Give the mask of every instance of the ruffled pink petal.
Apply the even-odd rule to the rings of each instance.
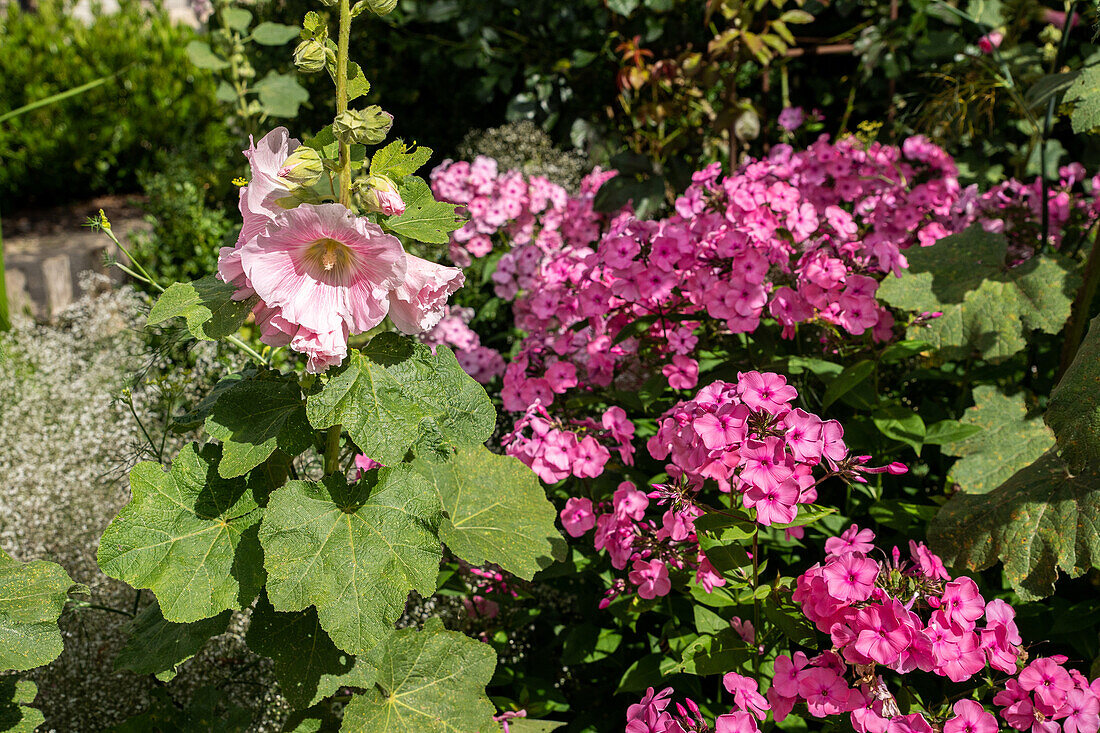
[[[464,284],[464,275],[459,268],[443,266],[412,255],[406,255],[407,267],[405,280],[391,292],[389,298],[390,316],[398,329],[407,334],[419,333],[435,326],[442,318],[449,296]]]

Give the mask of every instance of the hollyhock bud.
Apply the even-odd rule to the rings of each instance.
[[[313,148],[302,146],[296,149],[285,161],[278,172],[279,176],[293,186],[299,186],[306,187],[311,186],[319,180],[324,170],[324,164],[318,152]]]
[[[1003,40],[1003,33],[999,31],[994,31],[980,37],[977,44],[982,53],[988,55],[992,53],[994,49],[999,48]]]
[[[359,143],[370,145],[380,144],[386,137],[393,123],[393,116],[376,105],[372,105],[363,110],[347,110],[338,115],[333,123],[333,131],[338,140],[346,144]]]
[[[293,53],[293,60],[296,67],[303,73],[315,73],[321,71],[325,68],[331,54],[322,41],[317,39],[307,39],[298,44]]]
[[[380,213],[390,216],[396,216],[404,213],[406,207],[398,191],[395,183],[388,177],[384,175],[371,175],[366,182],[366,189],[362,196],[363,205],[366,210]]]
[[[397,0],[367,0],[368,5],[372,12],[380,16],[383,16],[388,14],[394,10],[397,4]]]

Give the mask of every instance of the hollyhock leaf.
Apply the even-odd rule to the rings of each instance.
[[[138,674],[154,674],[162,681],[167,681],[174,677],[180,666],[198,652],[211,637],[221,634],[228,628],[232,612],[227,610],[213,617],[190,623],[176,623],[165,620],[158,605],[155,601],[137,615],[129,625],[127,642],[114,661],[115,669],[125,669]]]
[[[228,7],[223,11],[222,16],[223,21],[227,27],[242,33],[247,30],[252,20],[252,13],[247,9],[236,7]]]
[[[285,613],[275,611],[267,597],[262,594],[252,614],[246,640],[250,649],[273,660],[273,669],[282,694],[295,709],[306,708],[333,694],[341,687],[370,688],[378,672],[368,663],[337,648],[320,624],[315,607],[310,606],[300,611]]]
[[[396,181],[414,173],[430,159],[433,151],[429,148],[422,146],[415,147],[410,152],[402,140],[395,140],[383,148],[375,152],[370,162],[370,175],[385,175]]]
[[[359,64],[353,62],[349,62],[348,67],[348,80],[347,87],[348,101],[350,102],[369,93],[371,86]]]
[[[308,92],[297,80],[293,74],[280,74],[270,70],[267,75],[253,86],[252,91],[256,92],[266,114],[273,117],[293,118],[298,115],[299,107],[308,100],[309,96]]]
[[[342,733],[456,733],[500,731],[500,725],[492,719],[495,708],[483,692],[496,667],[496,655],[490,646],[457,632],[444,630],[439,619],[430,619],[423,631],[403,629],[393,633],[378,656],[379,673],[373,689],[353,699],[345,711]]]
[[[397,188],[406,207],[405,213],[389,218],[383,223],[387,228],[406,237],[422,242],[436,244],[446,244],[449,240],[449,232],[459,229],[464,223],[456,213],[454,204],[439,202],[434,199],[429,185],[418,177],[407,177]]]
[[[223,444],[219,472],[223,478],[242,476],[265,461],[277,448],[290,457],[297,456],[312,445],[314,432],[308,421],[300,387],[294,378],[266,378],[262,377],[238,382],[222,392],[206,422],[206,432]]]
[[[546,720],[538,720],[526,718],[516,718],[508,721],[509,729],[509,733],[549,733],[565,726],[565,722],[561,722]]]
[[[1058,333],[1066,321],[1079,280],[1072,261],[1062,255],[1040,255],[1012,268],[1004,265],[1008,243],[1002,234],[986,232],[978,225],[945,238],[932,247],[915,247],[905,251],[910,267],[900,278],[886,277],[877,293],[882,301],[895,308],[919,312],[942,312],[941,316],[909,329],[908,338],[927,340],[946,359],[965,358],[977,353],[987,360],[1003,360],[1026,346],[1025,333],[1031,330]]]
[[[375,337],[362,352],[352,351],[344,365],[335,371],[322,390],[307,399],[307,414],[312,425],[320,430],[335,424],[344,424],[357,446],[368,456],[387,466],[402,461],[410,449],[417,448],[420,453],[447,453],[452,446],[483,444],[495,428],[496,413],[483,388],[462,370],[452,352],[441,345],[433,355],[430,348],[393,333],[385,333]]]
[[[103,572],[136,588],[152,589],[157,598],[165,620],[187,624],[251,604],[261,585],[262,554],[255,530],[263,512],[254,493],[256,482],[243,477],[226,480],[218,475],[217,466],[221,457],[221,448],[211,443],[199,449],[193,442],[182,450],[167,473],[158,463],[141,462],[130,471],[132,499],[104,531],[98,551],[98,563]]]
[[[945,442],[942,449],[944,453],[960,457],[949,471],[949,478],[964,492],[972,494],[988,493],[1000,486],[1016,472],[1035,461],[1054,445],[1054,435],[1039,417],[1028,418],[1024,394],[1006,395],[993,385],[980,385],[973,390],[975,405],[967,409],[959,422],[962,426],[976,427],[981,430],[974,435],[952,442]]]
[[[242,301],[233,301],[236,289],[232,284],[221,282],[213,276],[208,276],[189,283],[175,283],[162,293],[150,311],[147,325],[156,325],[174,317],[181,316],[185,318],[188,330],[197,340],[216,340],[233,334],[243,325],[256,301],[255,297]]]
[[[1071,474],[1054,449],[1050,449],[1031,465],[1020,470],[998,488],[986,494],[956,494],[939,512],[929,528],[929,539],[932,547],[948,564],[978,572],[1002,560],[1006,578],[1022,599],[1029,601],[1051,595],[1060,570],[1072,577],[1078,577],[1091,568],[1100,566],[1100,472],[1093,466]]]
[[[300,31],[298,27],[267,21],[258,24],[252,33],[252,40],[262,45],[277,46],[285,44],[299,36]]]
[[[432,487],[407,464],[366,472],[358,482],[350,485],[337,473],[320,482],[292,481],[272,493],[260,534],[268,576],[267,591],[273,607],[279,611],[300,611],[315,604],[321,625],[340,649],[353,654],[364,654],[385,638],[403,611],[411,589],[426,597],[434,592],[442,551],[436,534],[441,515],[439,500]]]
[[[252,712],[229,701],[229,694],[210,685],[199,689],[192,694],[188,705],[183,708],[178,707],[164,687],[152,691],[152,703],[143,713],[106,730],[106,733],[148,733],[152,731],[167,733],[184,733],[214,731],[221,733],[244,733],[252,725]]]
[[[1087,462],[1093,465],[1100,465],[1100,353],[1100,315],[1091,322],[1087,334],[1074,359],[1051,394],[1050,401],[1044,418],[1055,434],[1061,454],[1070,466],[1075,468]]]
[[[62,636],[57,624],[74,583],[64,569],[55,563],[39,560],[23,563],[11,557],[0,548],[0,671],[23,671],[48,664],[60,655],[63,649]]]
[[[1084,133],[1100,125],[1100,66],[1092,65],[1084,68],[1067,89],[1063,101],[1073,103],[1073,110],[1071,116],[1072,127],[1075,133]]]
[[[45,723],[45,718],[41,711],[30,706],[34,701],[38,691],[35,682],[20,679],[14,675],[0,676],[0,729],[7,733],[32,733]]]
[[[440,527],[439,537],[456,555],[475,566],[490,562],[517,576],[530,581],[536,573],[564,556],[565,544],[555,526],[557,513],[535,474],[514,457],[498,455],[480,446],[459,448],[455,456],[443,463],[416,461],[416,469],[434,486],[446,515]]]
[[[214,53],[208,44],[199,40],[193,40],[187,45],[186,50],[189,59],[193,65],[201,69],[216,71],[228,68],[230,66],[229,62]]]

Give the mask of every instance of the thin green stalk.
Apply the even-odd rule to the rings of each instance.
[[[226,337],[227,341],[233,344],[250,356],[262,365],[267,366],[269,365],[266,359],[240,338],[234,335],[230,335]]]
[[[339,470],[339,463],[340,441],[342,429],[342,425],[337,424],[332,426],[328,429],[325,456],[325,461],[324,472],[326,476],[334,473]]]
[[[348,105],[347,79],[351,21],[350,0],[340,0],[339,27],[336,68],[336,110],[337,116],[347,111]],[[340,183],[339,202],[345,206],[350,206],[351,176],[350,145],[340,141],[339,148],[339,179]]]
[[[752,539],[753,593],[754,632],[756,640],[761,638],[762,632],[760,625],[760,606],[757,594],[759,579],[759,547],[758,543],[759,531],[758,526],[754,531]],[[760,654],[754,654],[754,668],[759,673],[760,661]]]

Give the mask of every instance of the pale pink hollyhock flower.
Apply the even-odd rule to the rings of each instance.
[[[248,282],[268,308],[278,308],[281,319],[319,334],[335,332],[345,326],[353,333],[365,332],[381,323],[389,309],[389,291],[403,284],[406,273],[406,257],[399,241],[366,219],[358,218],[340,204],[302,205],[279,215],[272,226],[240,247],[241,266]]]
[[[994,49],[999,48],[1003,40],[1004,36],[1002,32],[998,31],[993,31],[979,38],[978,45],[982,53],[988,55],[992,53]]]
[[[972,700],[963,699],[955,702],[952,708],[955,716],[944,723],[943,733],[996,733],[998,726],[995,716],[985,710],[982,705]]]
[[[571,537],[579,537],[595,526],[596,520],[591,499],[574,497],[567,500],[566,505],[560,515],[563,527]]]
[[[407,270],[404,279],[389,295],[389,315],[398,329],[407,334],[416,334],[434,327],[443,317],[448,297],[464,285],[465,277],[459,268],[443,266],[412,255],[406,255]]]
[[[277,202],[291,193],[285,177],[289,172],[284,165],[287,159],[301,144],[298,140],[290,137],[286,127],[277,127],[268,133],[255,144],[250,136],[250,147],[243,153],[249,161],[251,173],[249,185],[241,190],[240,206],[244,224],[239,241],[241,245],[257,234],[264,224],[281,214],[284,210]]]
[[[629,580],[638,587],[638,595],[642,598],[647,600],[668,594],[671,588],[667,567],[663,561],[659,560],[646,561],[642,560],[634,560],[633,568],[628,575]]]
[[[394,182],[386,176],[380,175],[371,175],[367,181],[368,189],[363,198],[367,210],[382,213],[388,216],[396,216],[405,213],[406,206],[401,197]]]

